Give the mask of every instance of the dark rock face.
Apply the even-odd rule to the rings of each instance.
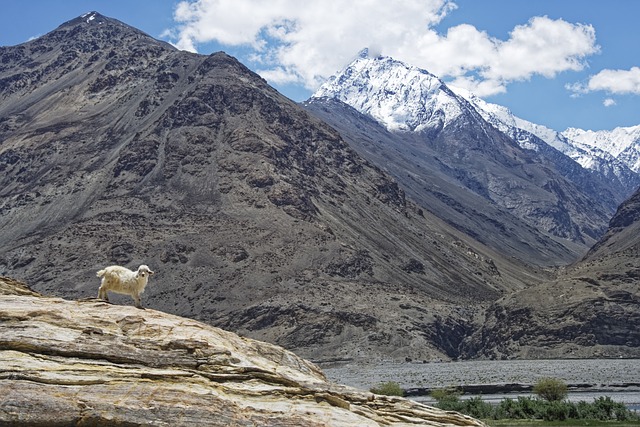
[[[336,131],[284,97],[234,59],[222,53],[205,56],[181,52],[115,20],[95,14],[94,19],[78,18],[34,41],[0,50],[0,273],[26,280],[40,291],[73,298],[95,296],[99,282],[94,273],[107,264],[148,265],[156,272],[143,296],[145,306],[195,318],[295,349],[307,357],[413,357],[423,359],[453,355],[464,334],[457,332],[446,343],[435,336],[469,323],[476,311],[505,293],[540,281],[542,275],[484,245],[412,204],[396,181],[353,151]],[[125,296],[115,303],[129,304]]]
[[[615,251],[621,251],[628,256],[633,256],[640,246],[640,239],[638,236],[638,230],[640,227],[640,189],[621,205],[609,223],[609,228],[606,233],[597,244],[593,246],[589,252],[585,257],[585,261],[600,257],[606,256]]]
[[[554,281],[538,285],[500,299],[487,310],[485,324],[464,343],[466,356],[503,357],[638,357],[640,353],[640,315],[638,308],[640,293],[637,284],[640,277],[640,195],[637,191],[629,200],[622,204],[610,222],[609,230],[582,260],[569,268]]]

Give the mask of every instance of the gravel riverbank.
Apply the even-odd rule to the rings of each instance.
[[[585,392],[606,395],[617,392],[636,393],[640,402],[640,359],[564,359],[557,360],[470,361],[433,363],[386,363],[325,365],[321,366],[330,380],[363,389],[368,389],[381,382],[395,381],[404,389],[430,389],[448,387],[459,387],[485,385],[514,385],[533,386],[540,378],[547,377],[558,378],[569,385],[571,392]]]

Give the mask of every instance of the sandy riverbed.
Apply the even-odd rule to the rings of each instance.
[[[582,385],[570,391],[570,398],[595,397],[608,395],[631,404],[640,403],[640,359],[595,359],[571,360],[522,360],[500,361],[474,361],[431,363],[395,363],[347,364],[321,366],[330,380],[362,389],[368,389],[381,382],[396,381],[403,389],[457,387],[467,385],[490,384],[515,384],[534,385],[540,378],[551,377],[560,379],[569,385]],[[512,397],[508,395],[485,396],[489,399],[493,397]]]

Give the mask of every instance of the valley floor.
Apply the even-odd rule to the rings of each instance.
[[[493,385],[497,386],[512,385],[531,386],[544,377],[551,377],[561,379],[569,386],[569,400],[592,402],[595,397],[610,396],[613,400],[624,403],[632,409],[640,411],[640,359],[564,359],[558,360],[463,361],[459,362],[417,363],[396,363],[346,364],[321,367],[330,380],[363,389],[368,389],[382,382],[395,381],[404,389],[412,391],[412,399],[430,404],[427,390],[441,388],[473,388],[479,385]],[[489,394],[482,393],[483,400],[498,401],[504,398],[515,398],[519,395],[531,395],[526,390],[511,393],[495,392]]]

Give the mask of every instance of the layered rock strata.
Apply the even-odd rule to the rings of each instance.
[[[480,422],[456,413],[446,412],[401,398],[382,396],[331,383],[315,365],[277,346],[245,338],[205,324],[153,310],[108,304],[98,300],[73,301],[39,295],[22,284],[7,278],[0,279],[0,424],[39,426],[63,425],[280,426],[483,426]]]

